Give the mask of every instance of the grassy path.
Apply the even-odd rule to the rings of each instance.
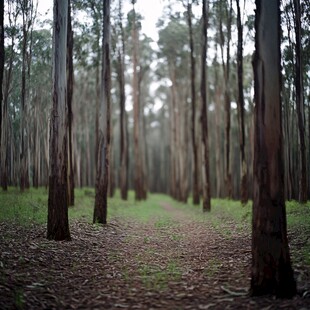
[[[73,241],[69,242],[53,242],[45,239],[45,225],[19,225],[6,221],[0,222],[0,309],[48,309],[232,309],[309,309],[310,299],[298,296],[291,300],[276,300],[271,297],[257,298],[249,298],[246,294],[249,284],[251,255],[250,250],[250,236],[248,211],[244,209],[232,214],[214,210],[212,214],[202,214],[199,209],[178,204],[163,196],[153,196],[148,202],[136,204],[132,201],[124,205],[118,200],[112,201],[109,216],[109,225],[103,226],[90,224],[92,209],[92,193],[86,193],[71,213],[70,227]],[[310,289],[309,267],[301,265],[299,275],[303,277],[301,283],[305,292]]]

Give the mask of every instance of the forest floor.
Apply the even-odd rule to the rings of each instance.
[[[310,265],[300,261],[293,262],[298,285],[299,294],[292,299],[277,299],[271,296],[252,298],[247,295],[250,282],[251,242],[249,222],[246,218],[241,222],[220,214],[211,219],[208,215],[177,206],[166,200],[159,200],[150,209],[147,217],[126,216],[121,212],[116,212],[105,226],[90,224],[84,217],[70,220],[71,242],[55,242],[46,240],[46,228],[44,224],[18,225],[5,221],[0,222],[0,309],[266,309],[310,309]],[[305,236],[297,230],[289,232],[290,244],[293,252],[299,250]]]

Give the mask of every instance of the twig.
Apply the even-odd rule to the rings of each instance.
[[[226,288],[223,286],[221,286],[221,288],[222,290],[230,295],[235,296],[246,296],[247,294],[247,292],[236,292],[232,291],[227,288]]]

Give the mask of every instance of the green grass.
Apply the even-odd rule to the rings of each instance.
[[[180,268],[174,260],[170,260],[167,265],[162,268],[158,266],[149,264],[144,264],[140,266],[139,271],[142,282],[145,287],[149,289],[161,290],[166,289],[170,281],[179,281],[182,275]]]
[[[212,209],[210,213],[202,213],[202,206],[195,206],[190,203],[184,204],[176,202],[166,195],[153,195],[149,194],[148,200],[140,202],[135,201],[133,191],[129,191],[129,196],[127,201],[122,201],[118,190],[115,197],[108,200],[108,222],[114,219],[119,218],[137,221],[143,224],[150,224],[161,233],[166,233],[166,228],[179,224],[171,215],[165,211],[161,205],[163,202],[181,210],[190,218],[194,221],[210,225],[220,233],[227,238],[233,238],[235,233],[244,230],[251,234],[252,202],[244,206],[238,201],[221,199],[211,199]],[[22,193],[16,188],[10,187],[7,192],[0,191],[0,222],[12,222],[19,225],[45,224],[47,220],[47,211],[48,193],[47,189],[43,188],[36,189],[32,188]],[[298,238],[302,243],[300,250],[292,251],[295,260],[301,261],[310,266],[310,204],[300,204],[295,201],[288,201],[286,205],[288,230],[299,237]],[[69,220],[77,219],[92,223],[95,192],[93,188],[75,189],[75,206],[69,208]],[[183,236],[173,235],[169,237],[176,241],[180,240]],[[235,232],[231,231],[228,223],[234,221]],[[148,244],[151,240],[146,237],[144,242]]]

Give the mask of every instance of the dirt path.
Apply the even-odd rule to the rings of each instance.
[[[120,218],[103,227],[80,222],[71,223],[72,242],[54,242],[45,240],[45,227],[17,228],[4,224],[0,224],[1,237],[0,242],[0,309],[47,309],[174,309],[310,309],[310,299],[296,297],[292,300],[276,300],[272,298],[250,298],[245,294],[249,286],[250,264],[250,237],[248,231],[232,222],[224,225],[211,225],[203,214],[198,218],[181,209],[177,209],[166,203],[161,203],[162,211],[166,216],[153,218],[150,222],[142,224],[136,221]]]

